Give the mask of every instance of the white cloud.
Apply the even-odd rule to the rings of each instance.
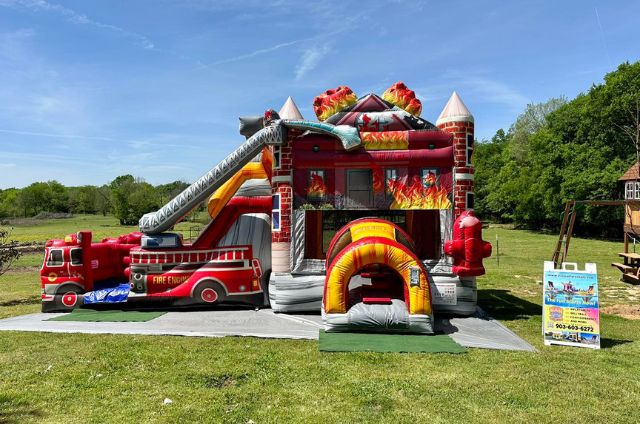
[[[459,72],[451,72],[445,77],[444,83],[438,86],[435,92],[442,92],[443,87],[448,87],[444,94],[450,95],[453,86],[463,98],[468,96],[478,99],[482,101],[506,106],[510,111],[519,113],[531,100],[520,91],[508,84],[493,77],[487,76],[487,72],[483,72],[474,74],[462,74]]]
[[[308,39],[301,39],[277,44],[273,46],[256,50],[248,53],[225,59],[220,60],[212,63],[211,65],[217,65],[229,63],[238,61],[250,58],[277,50],[286,47],[288,47],[307,40]],[[208,64],[203,66],[209,66]]]
[[[154,49],[154,44],[150,39],[143,35],[114,25],[104,23],[91,19],[85,15],[74,10],[58,4],[48,2],[44,0],[0,0],[0,6],[11,7],[21,7],[26,8],[35,12],[46,12],[55,13],[64,17],[68,21],[80,25],[86,25],[113,32],[125,37],[133,40],[136,44],[145,49]]]
[[[7,129],[0,129],[0,133],[19,135],[53,138],[70,139],[98,140],[105,141],[116,141],[115,139],[107,137],[93,136],[88,136],[69,134],[48,133],[28,131],[24,131]]]
[[[300,61],[296,67],[295,74],[296,80],[303,79],[304,75],[315,68],[323,57],[327,55],[330,51],[330,44],[324,44],[326,45],[312,47],[304,51]]]
[[[473,90],[479,93],[482,98],[492,102],[508,106],[513,111],[521,111],[531,100],[514,88],[507,84],[497,80],[481,77],[470,77],[463,80],[462,82]]]
[[[33,29],[24,28],[26,29],[20,29],[10,32],[0,33],[0,59],[5,59],[13,61],[18,60],[22,57],[25,43],[34,36],[35,33]]]
[[[0,81],[0,128],[4,134],[21,135],[10,131],[20,131],[35,132],[59,135],[79,134],[96,131],[89,119],[90,103],[94,101],[91,95],[87,95],[87,88],[70,72],[65,68],[53,65],[47,60],[47,56],[40,53],[36,47],[34,31],[29,29],[21,29],[16,31],[0,33],[0,67],[2,74]]]
[[[199,68],[204,68],[243,60],[255,57],[264,54],[305,42],[316,41],[323,39],[327,39],[334,36],[348,31],[354,28],[354,27],[345,26],[336,30],[319,34],[311,37],[302,38],[286,42],[276,44],[270,47],[255,50],[248,53],[216,61],[210,64],[198,63]],[[304,53],[302,59],[304,62],[306,52]],[[328,48],[328,46],[324,46],[323,48]],[[321,55],[324,56],[326,52]]]

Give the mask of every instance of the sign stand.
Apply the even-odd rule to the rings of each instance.
[[[600,349],[599,305],[597,271],[595,263],[587,263],[584,270],[579,270],[577,263],[562,263],[561,269],[555,269],[553,262],[547,260],[544,264],[542,329],[545,345],[562,345]]]

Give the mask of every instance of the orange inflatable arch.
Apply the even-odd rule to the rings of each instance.
[[[395,270],[402,279],[406,306],[410,315],[432,315],[430,287],[426,269],[413,252],[413,243],[408,235],[393,223],[381,219],[371,218],[363,218],[351,222],[341,229],[334,237],[327,252],[327,267],[323,301],[325,314],[345,314],[348,309],[348,296],[350,279],[365,267],[375,264],[385,265]]]

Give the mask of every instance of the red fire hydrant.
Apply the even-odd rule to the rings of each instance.
[[[485,274],[485,270],[482,261],[491,255],[492,247],[489,242],[482,240],[482,225],[480,220],[474,215],[473,211],[465,211],[454,221],[453,236],[452,240],[446,242],[444,246],[445,253],[453,258],[453,273],[461,277],[479,276]]]

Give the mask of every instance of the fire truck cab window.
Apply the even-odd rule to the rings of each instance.
[[[61,249],[53,249],[55,250],[50,250],[48,259],[47,264],[47,266],[59,266],[63,265],[63,253]]]
[[[74,265],[82,265],[82,249],[78,248],[76,249],[71,249],[70,253],[71,257],[71,264]]]

